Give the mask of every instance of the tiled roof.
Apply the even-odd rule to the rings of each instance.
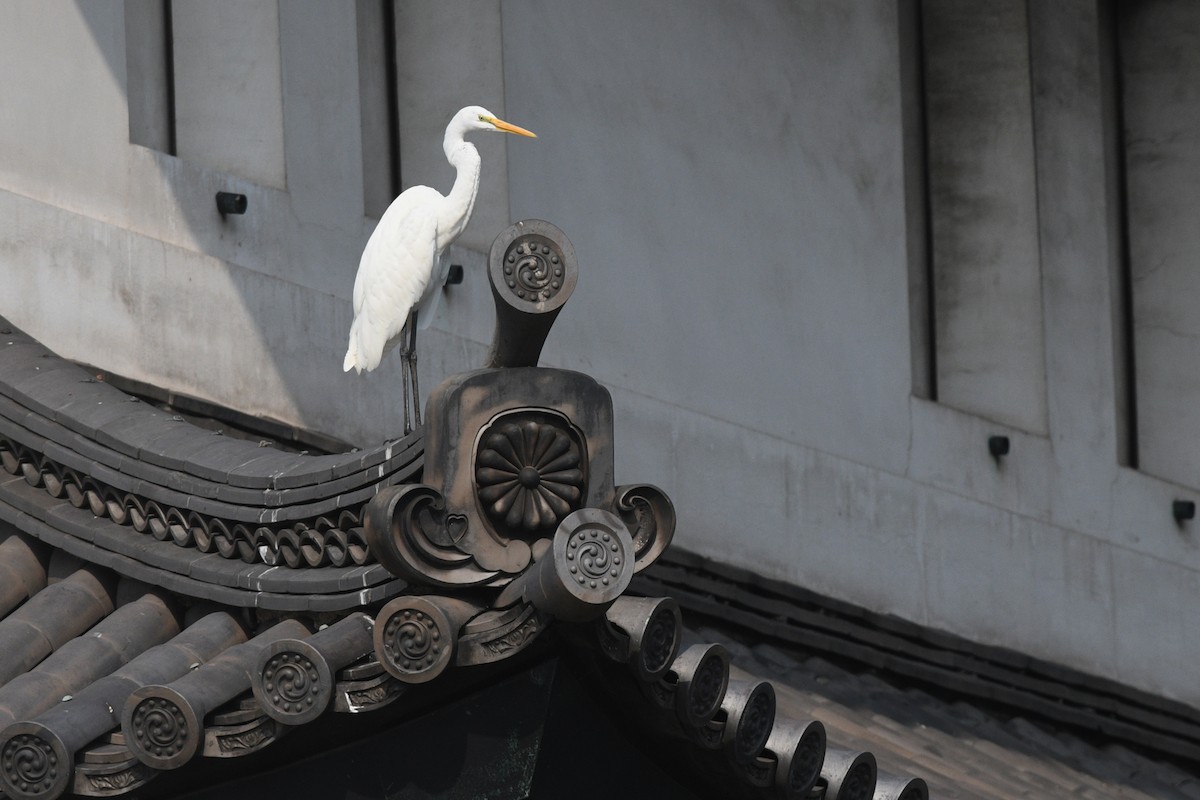
[[[741,667],[774,682],[781,714],[809,714],[823,722],[830,739],[847,748],[877,753],[883,770],[922,775],[933,797],[990,800],[1021,798],[1128,798],[1132,800],[1195,800],[1200,797],[1200,776],[1193,768],[1144,754],[1103,737],[1088,737],[1015,714],[913,687],[869,669],[852,669],[796,649],[761,643],[746,647],[729,640],[728,630],[701,628],[689,633],[693,638],[724,641]]]
[[[250,755],[270,746],[293,726],[317,723],[326,713],[375,711],[404,696],[418,702],[417,694],[383,669],[375,655],[375,624],[370,614],[353,612],[314,632],[311,616],[289,616],[255,625],[233,609],[195,603],[56,552],[49,558],[44,585],[0,620],[0,641],[23,644],[0,651],[0,786],[12,798],[52,798],[67,793],[99,797],[133,791],[163,771],[181,768],[200,757],[225,758]],[[730,788],[757,785],[779,797],[804,797],[818,781],[844,786],[840,798],[871,798],[876,763],[869,753],[837,772],[838,750],[825,750],[824,728],[806,712],[791,718],[776,713],[776,687],[743,671],[730,676],[730,656],[723,645],[698,643],[681,650],[679,612],[672,600],[620,598],[603,620],[566,627],[567,642],[591,654],[611,688],[625,699],[631,724],[650,726],[664,738],[664,746],[717,757],[713,781]],[[26,536],[9,530],[0,551],[38,550]],[[922,798],[922,782],[908,779],[906,798]]]
[[[1122,685],[1114,681],[998,647],[989,646],[816,594],[798,586],[772,580],[676,548],[635,580],[631,589],[642,594],[673,596],[693,621],[718,620],[754,634],[760,641],[771,641],[892,675],[915,686],[922,686],[1041,722],[1053,728],[1102,739],[1113,744],[1141,748],[1200,767],[1200,711],[1185,704]]]
[[[56,797],[69,790],[84,795],[111,794],[136,789],[159,770],[181,767],[195,755],[226,756],[250,753],[269,745],[283,728],[274,717],[291,726],[313,720],[329,708],[358,713],[395,699],[400,685],[372,660],[372,619],[355,611],[312,634],[312,617],[291,617],[254,626],[236,609],[218,607],[148,586],[56,551],[46,564],[36,544],[26,536],[0,527],[0,552],[8,565],[25,564],[29,597],[7,609],[0,623],[0,781],[14,797]]]
[[[241,607],[325,610],[346,609],[395,595],[405,585],[371,559],[363,538],[362,509],[383,486],[410,480],[420,472],[422,447],[417,435],[366,450],[322,457],[286,453],[197,427],[130,397],[53,354],[0,318],[0,463],[7,475],[0,474],[0,519],[34,534],[43,542],[126,575],[188,595]],[[321,570],[294,570],[303,565]]]
[[[556,616],[567,641],[594,654],[606,677],[625,690],[632,724],[648,723],[675,747],[718,755],[716,781],[733,787],[757,785],[777,797],[802,797],[814,786],[826,786],[830,797],[870,797],[875,775],[869,755],[838,770],[834,749],[820,774],[826,746],[819,721],[800,724],[775,714],[775,691],[764,680],[729,681],[729,656],[720,644],[679,650],[680,615],[672,600],[621,599],[620,588],[665,548],[674,522],[668,500],[651,487],[591,485],[591,497],[612,497],[613,514],[585,508],[562,521],[566,533],[537,551],[529,576],[506,579],[483,550],[474,572],[498,588],[464,595],[408,594],[407,558],[426,559],[436,587],[448,544],[428,523],[380,565],[367,545],[372,503],[393,506],[429,490],[416,483],[428,454],[421,433],[366,451],[326,456],[279,452],[190,425],[90,377],[0,320],[0,703],[0,791],[19,798],[122,794],[137,789],[162,771],[189,768],[199,759],[252,755],[298,725],[320,725],[330,712],[360,713],[420,699],[419,687],[455,665],[477,671],[525,649]],[[485,438],[497,465],[529,445],[532,465],[556,463],[553,480],[566,480],[581,451],[558,427],[557,412],[521,412]],[[604,428],[606,395],[584,376],[543,371],[533,383],[553,393],[556,380],[602,404],[591,421],[590,471],[604,479],[611,452]],[[542,525],[541,519],[511,515],[495,524]],[[585,567],[576,589],[560,583],[576,566]],[[530,378],[510,379],[500,372],[500,385],[519,390]],[[635,542],[615,512],[635,523]],[[923,796],[917,780],[905,798]]]

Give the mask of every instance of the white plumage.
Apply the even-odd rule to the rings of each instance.
[[[344,370],[371,371],[380,365],[383,355],[398,344],[414,310],[421,327],[428,327],[439,291],[445,280],[445,271],[439,267],[442,253],[462,232],[468,223],[478,188],[481,161],[477,149],[463,138],[473,130],[508,132],[533,137],[533,133],[499,119],[481,106],[469,106],[459,111],[447,126],[443,144],[446,157],[457,173],[452,190],[445,196],[428,186],[414,186],[401,193],[388,207],[365,247],[358,270],[353,293],[354,318],[350,332],[348,350],[343,364]]]

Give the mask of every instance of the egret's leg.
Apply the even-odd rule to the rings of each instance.
[[[416,337],[417,333],[417,311],[414,307],[410,315],[409,322],[409,347],[413,401],[413,409],[416,427],[422,427],[421,412],[421,397],[418,386]]]
[[[409,333],[414,327],[414,319],[411,312],[401,333],[401,346],[399,352],[401,361],[402,383],[402,396],[404,427],[404,435],[409,434],[413,429],[410,411],[410,381],[411,377],[410,362],[410,348],[408,344],[411,337]]]

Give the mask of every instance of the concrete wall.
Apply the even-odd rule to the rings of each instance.
[[[0,32],[0,64],[12,78],[4,86],[0,133],[0,218],[6,220],[0,259],[0,308],[59,352],[141,379],[361,441],[378,440],[402,418],[390,397],[401,388],[398,373],[354,381],[340,371],[351,314],[348,301],[360,251],[374,223],[363,212],[363,179],[354,1],[332,3],[280,3],[277,17],[284,153],[279,153],[287,188],[265,185],[199,161],[132,144],[126,97],[127,47],[122,3],[18,2],[5,7]],[[246,216],[221,218],[213,200],[218,189],[245,193],[250,201]]]
[[[478,136],[485,164],[477,214],[451,257],[468,268],[422,345],[422,386],[482,362],[494,319],[482,268],[489,241],[511,219],[539,216],[559,224],[574,241],[584,274],[550,338],[544,363],[591,372],[614,391],[618,480],[658,482],[677,502],[681,546],[915,621],[1048,658],[1200,705],[1200,690],[1180,666],[1200,660],[1190,609],[1200,600],[1200,542],[1171,518],[1171,499],[1195,497],[1196,482],[1173,483],[1123,465],[1122,232],[1120,131],[1114,120],[1110,44],[1093,1],[1013,4],[1000,51],[1026,53],[980,86],[1008,99],[995,107],[1017,119],[1015,147],[997,145],[988,162],[962,162],[990,128],[975,118],[947,118],[914,146],[930,87],[912,87],[922,57],[961,58],[908,3],[762,0],[756,3],[504,1],[401,4],[396,13],[401,183],[448,187],[453,176],[439,149],[444,122],[457,107],[474,102],[539,133],[539,140]],[[125,14],[120,3],[9,3],[0,12],[0,99],[0,311],[62,353],[140,378],[366,443],[399,430],[399,371],[394,360],[366,378],[341,373],[356,261],[373,223],[364,208],[364,116],[359,100],[362,2],[290,2],[277,4],[284,178],[280,186],[130,143]],[[996,307],[957,320],[969,343],[1006,356],[1022,394],[962,399],[943,369],[914,395],[915,375],[954,340],[923,335],[912,284],[954,270],[1023,271],[1019,293],[994,293],[985,279],[973,296]],[[212,202],[218,188],[247,193],[250,212],[222,220]],[[955,158],[973,171],[969,183],[925,180]],[[954,235],[971,247],[938,248],[937,226],[965,214]],[[952,202],[964,190],[1014,208],[1007,214],[982,201],[968,214]],[[986,450],[988,435],[1009,435],[1013,452],[997,463]],[[974,368],[983,382],[998,376],[985,358]],[[971,263],[992,241],[1008,251]],[[950,310],[934,290],[933,314]],[[1001,324],[1023,319],[1020,337]]]

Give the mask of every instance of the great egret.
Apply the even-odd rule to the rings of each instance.
[[[536,138],[534,133],[499,119],[483,107],[467,106],[455,114],[446,128],[443,145],[446,158],[456,170],[455,182],[447,197],[430,187],[419,185],[405,190],[389,205],[368,241],[360,261],[353,292],[354,316],[343,370],[370,371],[378,367],[384,354],[407,338],[407,344],[402,349],[404,388],[405,433],[411,430],[408,401],[410,378],[418,427],[420,423],[420,400],[416,379],[415,338],[419,318],[421,329],[429,325],[440,289],[446,280],[445,268],[438,269],[443,251],[463,232],[469,220],[477,194],[481,164],[478,150],[463,137],[471,131],[498,131]]]

